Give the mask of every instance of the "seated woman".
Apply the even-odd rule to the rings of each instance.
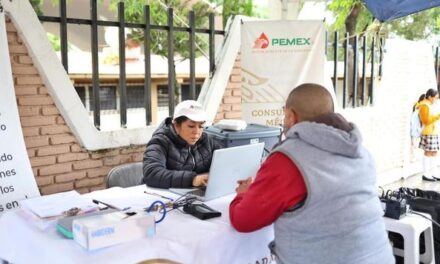
[[[203,132],[203,125],[206,120],[206,114],[202,107],[198,102],[191,100],[187,100],[182,102],[176,106],[173,117],[166,118],[159,126],[148,143],[144,154],[143,163],[143,182],[151,187],[166,188],[190,188],[194,186],[202,186],[206,185],[208,178],[208,174],[214,150],[220,148],[220,144]]]

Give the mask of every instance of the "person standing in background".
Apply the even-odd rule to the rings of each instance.
[[[436,115],[432,115],[432,111],[431,108],[434,102],[438,100],[439,96],[437,90],[433,89],[429,89],[425,95],[425,99],[419,103],[418,110],[419,108],[419,115],[423,128],[421,133],[421,137],[419,147],[424,150],[423,165],[423,174],[422,179],[426,181],[440,181],[437,174],[437,153],[440,149],[438,137],[438,132],[435,124],[440,118],[440,114]]]
[[[425,94],[421,94],[423,95],[420,95],[418,101],[413,105],[411,118],[410,121],[410,134],[411,138],[410,159],[412,163],[415,159],[415,155],[414,151],[418,144],[420,139],[422,129],[422,125],[419,116],[419,112],[418,108],[421,101],[425,100]]]

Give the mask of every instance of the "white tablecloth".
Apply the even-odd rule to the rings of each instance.
[[[19,214],[20,209],[3,214],[0,218],[0,259],[15,263],[133,263],[154,258],[165,258],[184,263],[241,263],[245,264],[252,263],[267,263],[270,254],[267,245],[273,238],[273,230],[272,225],[252,233],[240,233],[234,230],[229,221],[228,206],[234,195],[231,195],[205,203],[214,209],[223,212],[221,217],[203,221],[175,210],[169,213],[163,222],[156,225],[156,236],[146,239],[140,239],[130,242],[94,251],[88,251],[72,240],[64,238],[52,227],[43,231],[25,221]],[[138,186],[124,189],[124,192],[140,197],[148,197],[144,194],[145,186]],[[110,190],[106,190],[86,194],[97,199]],[[164,193],[170,197],[169,193]],[[149,197],[150,200],[155,198]]]

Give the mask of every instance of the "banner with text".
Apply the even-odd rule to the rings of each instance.
[[[10,209],[18,207],[18,201],[28,198],[40,195],[36,183],[27,153],[23,138],[13,83],[9,54],[4,13],[0,11],[0,109],[0,214]]]
[[[282,108],[288,95],[293,88],[300,84],[310,82],[317,83],[325,86],[325,60],[325,29],[323,21],[295,20],[297,21],[243,21],[241,32],[242,102],[242,118],[248,122],[259,123],[265,125],[274,126],[282,124],[283,118],[283,112]]]

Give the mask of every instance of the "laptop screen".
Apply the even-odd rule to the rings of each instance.
[[[205,195],[205,200],[208,200],[223,196],[234,192],[237,185],[237,181],[240,180],[255,176],[260,166],[262,156],[264,147],[264,143],[259,143],[255,144],[245,145],[221,149],[219,149],[214,152],[208,178],[208,183]]]
[[[215,150],[213,156],[208,177],[208,183],[205,190],[197,189],[186,189],[170,188],[169,191],[179,194],[185,194],[189,192],[204,201],[210,200],[233,193],[234,193],[237,186],[237,181],[243,179],[255,176],[260,166],[264,148],[264,143],[259,143],[255,144],[245,145]]]

